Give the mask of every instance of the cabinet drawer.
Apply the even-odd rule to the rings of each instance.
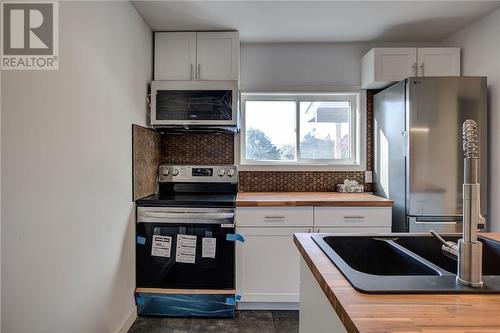
[[[313,226],[313,207],[238,207],[236,210],[236,226],[244,226],[276,227],[280,226]]]
[[[357,227],[368,226],[391,227],[391,207],[314,207],[314,227]]]

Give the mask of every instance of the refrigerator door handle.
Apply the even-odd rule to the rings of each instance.
[[[431,230],[435,230],[439,232],[450,233],[462,232],[462,224],[463,224],[461,215],[456,217],[409,217],[409,232],[428,232]]]
[[[408,138],[408,131],[404,131],[402,132],[403,142],[402,146],[403,148],[403,156],[406,157],[408,156],[408,147],[409,143]]]

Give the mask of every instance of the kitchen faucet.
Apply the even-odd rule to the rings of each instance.
[[[445,240],[433,230],[429,232],[443,243],[442,250],[444,254],[458,261],[457,279],[461,284],[473,287],[482,287],[483,283],[482,276],[482,243],[477,240],[478,224],[485,224],[485,219],[481,216],[480,209],[479,158],[479,138],[477,125],[475,121],[469,119],[464,122],[462,127],[463,137],[464,163],[463,204],[463,233],[462,238],[458,240],[458,244],[450,241]]]

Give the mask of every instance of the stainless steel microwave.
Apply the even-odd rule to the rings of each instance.
[[[152,81],[151,88],[151,125],[159,127],[164,126],[221,126],[228,127],[237,126],[238,108],[238,99],[239,95],[238,86],[238,81]]]

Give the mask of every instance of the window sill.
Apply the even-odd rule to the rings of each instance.
[[[317,171],[340,172],[362,172],[366,170],[365,166],[359,165],[331,165],[321,164],[313,165],[315,164],[299,165],[267,165],[247,164],[243,165],[241,164],[237,166],[239,171],[299,171],[303,172],[308,171]]]

